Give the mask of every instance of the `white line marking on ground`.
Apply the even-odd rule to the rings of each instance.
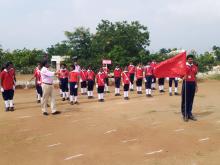
[[[134,117],[127,120],[132,121],[139,119],[141,118],[139,117]]]
[[[126,140],[120,141],[123,143],[132,142],[133,141],[137,141],[137,139],[129,139],[131,140]]]
[[[19,132],[26,132],[31,130],[29,129],[24,129],[22,130],[17,131]]]
[[[210,139],[208,136],[207,138],[199,139],[199,143],[200,142],[206,141]]]
[[[71,121],[71,123],[75,123],[80,121],[78,120],[73,120],[75,121]]]
[[[176,132],[180,132],[185,130],[183,129],[178,129],[174,130]]]
[[[47,137],[52,135],[52,133],[49,133],[45,135],[40,136],[43,137]]]
[[[71,156],[64,159],[64,160],[68,160],[73,159],[84,156],[84,154],[76,154],[78,155]]]
[[[33,116],[19,116],[21,117],[16,117],[20,119],[29,118]]]
[[[152,125],[157,125],[161,123],[162,122],[153,122]]]
[[[73,116],[71,115],[65,114],[67,115],[63,115],[63,116],[68,117]]]
[[[113,130],[110,130],[104,133],[105,134],[107,134],[118,131],[115,129],[111,129]]]
[[[162,148],[161,150],[150,152],[146,153],[146,155],[150,155],[163,152]]]
[[[57,144],[53,144],[46,146],[48,147],[52,147],[57,146],[62,144],[60,143],[55,143]]]
[[[216,123],[220,123],[220,119],[219,121],[216,121]]]

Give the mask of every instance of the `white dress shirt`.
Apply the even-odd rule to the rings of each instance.
[[[55,72],[53,72],[49,71],[49,69],[45,67],[42,67],[41,72],[42,83],[51,84],[53,84],[53,78],[55,74]]]

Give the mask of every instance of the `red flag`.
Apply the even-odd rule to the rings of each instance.
[[[157,78],[172,77],[170,78],[180,77],[184,76],[186,72],[186,51],[184,51],[171,58],[164,61],[163,61],[157,65],[156,66],[154,70],[154,74]]]

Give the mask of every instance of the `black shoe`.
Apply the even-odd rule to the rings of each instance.
[[[118,96],[118,94],[115,94],[115,96]]]
[[[101,98],[100,100],[99,98],[98,102],[102,102]]]
[[[160,92],[164,93],[166,91],[163,90]]]
[[[6,112],[10,111],[10,108],[8,107],[6,108],[5,109]]]
[[[189,118],[188,120],[188,117],[183,116],[183,120],[184,122],[188,122]]]
[[[72,102],[71,100],[70,105],[74,105],[73,100]]]
[[[14,111],[14,107],[10,107],[9,111],[10,109],[10,111]]]
[[[169,93],[169,96],[172,96],[172,93]]]
[[[62,98],[62,101],[65,101],[65,98]]]
[[[67,98],[65,99],[69,101],[70,100],[68,96]]]
[[[41,101],[39,100],[37,100],[37,103],[41,103]]]
[[[148,97],[152,97],[152,95],[150,94],[148,94]]]
[[[107,93],[110,93],[110,91],[107,91]]]
[[[130,91],[134,91],[134,89],[130,89]]]
[[[101,99],[101,102],[104,102],[104,99]]]
[[[152,88],[152,90],[156,90],[156,88]]]
[[[48,105],[47,103],[47,107],[50,107],[49,103]]]
[[[62,113],[59,111],[55,111],[57,112],[52,113],[52,115],[56,115]]]
[[[179,95],[176,91],[175,94],[175,95]]]
[[[48,113],[47,112],[43,112],[43,115],[48,116]]]
[[[80,102],[76,101],[73,103],[78,105],[79,103]]]
[[[190,118],[188,119],[195,121],[197,121],[197,119],[192,115],[188,117]]]
[[[61,95],[60,93],[60,97],[63,97],[62,93]]]

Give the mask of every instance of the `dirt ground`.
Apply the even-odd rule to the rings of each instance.
[[[199,91],[195,98],[194,107],[194,112],[199,121],[183,122],[180,113],[180,96],[168,96],[168,92],[159,95],[158,91],[153,92],[154,98],[146,98],[145,95],[138,95],[134,92],[130,93],[130,101],[125,101],[120,97],[115,97],[111,87],[111,94],[106,94],[104,103],[97,102],[97,98],[89,101],[85,96],[79,96],[79,100],[80,104],[71,106],[66,102],[62,102],[57,89],[57,107],[62,113],[56,116],[43,116],[41,113],[40,105],[36,103],[35,90],[31,89],[16,90],[15,101],[16,111],[12,112],[4,112],[3,103],[2,98],[0,104],[0,164],[3,165],[106,165],[210,165],[220,165],[220,159],[220,81],[209,80],[199,84]]]

